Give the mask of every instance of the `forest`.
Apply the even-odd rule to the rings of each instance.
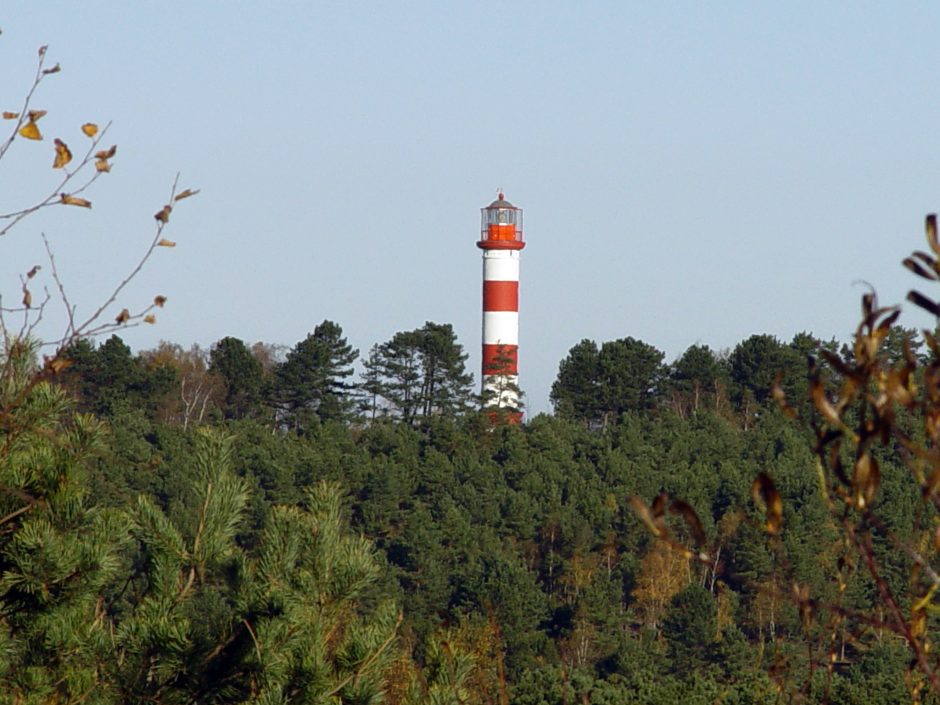
[[[120,293],[159,248],[173,247],[165,232],[178,202],[198,193],[174,184],[139,263],[87,320],[77,319],[50,252],[47,270],[27,269],[0,305],[0,704],[325,703],[411,705],[573,705],[577,703],[937,703],[940,665],[936,654],[940,486],[940,344],[932,332],[902,328],[897,307],[880,307],[873,292],[863,295],[859,325],[851,341],[755,334],[726,351],[695,344],[673,361],[641,339],[573,341],[550,392],[553,411],[518,422],[477,396],[464,349],[450,324],[431,322],[360,351],[350,346],[339,323],[325,319],[289,349],[227,336],[205,349],[168,342],[135,353],[119,336],[129,326],[153,323],[167,296],[135,309],[119,308]],[[108,129],[84,123],[82,151],[55,138],[53,168],[63,174],[49,196],[0,216],[0,237],[42,208],[90,209],[89,187],[110,170],[117,148],[102,141]],[[3,113],[13,130],[0,147],[0,161],[15,142],[40,140],[43,111],[29,108],[35,88],[60,67],[46,65],[44,46],[22,111]],[[927,216],[927,246],[903,262],[921,280],[940,281],[940,242],[934,216]],[[61,338],[38,335],[51,288],[65,302],[69,318]],[[938,317],[940,302],[913,290],[908,301]],[[48,276],[45,302],[38,296],[37,276]]]
[[[850,557],[815,473],[813,430],[788,416],[815,416],[807,355],[851,356],[849,348],[802,333],[788,343],[756,334],[723,354],[697,344],[669,365],[660,351],[639,340],[581,341],[562,359],[551,394],[555,412],[511,425],[478,410],[462,348],[449,325],[429,323],[372,348],[357,379],[355,357],[338,324],[326,320],[286,352],[225,337],[207,351],[168,344],[134,354],[116,334],[99,343],[82,338],[63,354],[66,368],[31,387],[36,354],[27,344],[9,349],[17,371],[6,383],[2,564],[4,688],[16,702],[314,702],[464,703],[673,702],[900,702],[930,685],[910,667],[910,649],[884,616],[878,581]],[[879,522],[867,528],[880,575],[909,614],[915,561],[891,543],[916,545],[934,522],[919,503],[920,488],[897,447],[877,449],[881,483],[873,503]],[[887,366],[929,363],[915,332],[893,326],[880,347]],[[751,487],[760,472],[771,478],[780,496],[782,529],[771,537]],[[650,531],[634,504],[659,498],[676,498],[668,541]],[[792,595],[795,585],[813,597],[814,615]],[[708,561],[683,548],[695,540]]]

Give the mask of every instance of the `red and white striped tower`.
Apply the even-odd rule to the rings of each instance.
[[[507,410],[511,422],[519,422],[521,418],[518,379],[518,330],[519,272],[520,252],[524,247],[521,209],[506,201],[503,193],[499,193],[497,200],[481,210],[482,214],[481,239],[476,243],[483,251],[482,391],[485,407]]]

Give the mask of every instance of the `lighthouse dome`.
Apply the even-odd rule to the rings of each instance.
[[[486,207],[487,210],[492,209],[509,209],[518,210],[515,206],[505,199],[504,194],[500,193],[497,200],[493,201],[490,205]]]

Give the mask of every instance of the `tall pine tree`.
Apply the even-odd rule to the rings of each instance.
[[[298,430],[303,429],[315,418],[322,422],[347,419],[353,413],[355,385],[344,381],[353,374],[352,365],[359,353],[348,344],[339,325],[326,319],[309,335],[290,350],[285,361],[276,367],[269,395],[269,401],[276,411],[278,423],[288,428]]]

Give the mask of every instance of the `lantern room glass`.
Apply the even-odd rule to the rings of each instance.
[[[494,207],[482,208],[481,241],[490,241],[497,240],[523,242],[523,214],[521,209],[513,207]]]

